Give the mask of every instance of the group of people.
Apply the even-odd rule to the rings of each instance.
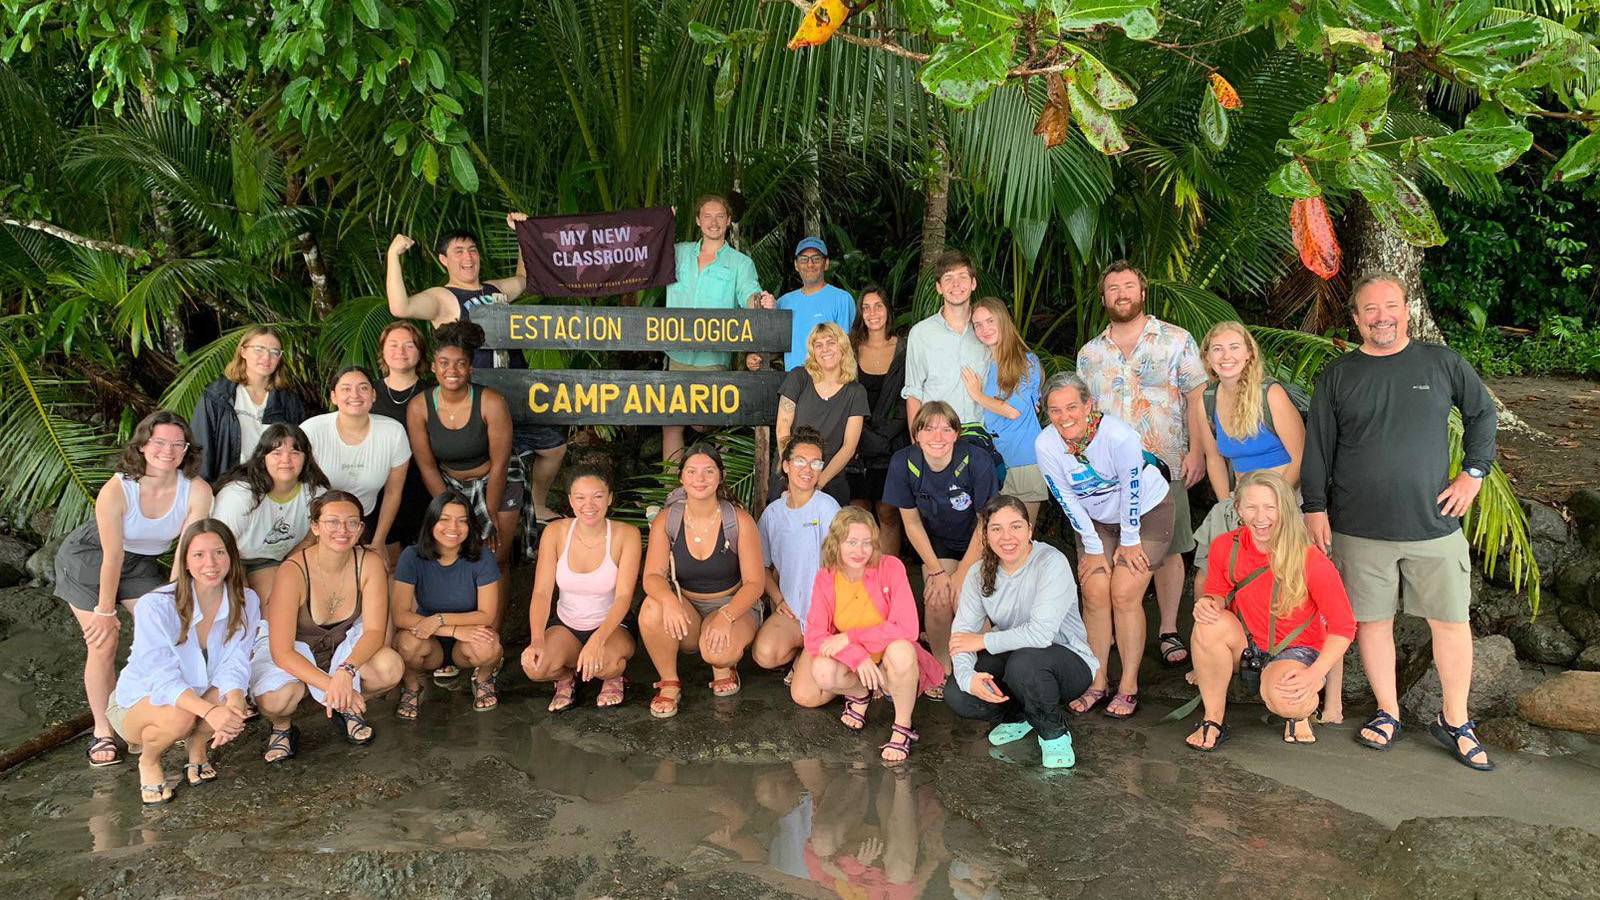
[[[1227,740],[1226,689],[1236,674],[1284,721],[1285,742],[1313,742],[1312,722],[1338,722],[1343,654],[1356,642],[1379,708],[1356,740],[1381,751],[1401,738],[1391,627],[1398,605],[1429,620],[1445,701],[1430,730],[1463,765],[1492,769],[1466,709],[1471,662],[1467,544],[1458,524],[1494,459],[1495,411],[1477,375],[1449,349],[1410,342],[1404,287],[1390,275],[1360,281],[1350,303],[1362,346],[1328,366],[1310,403],[1269,377],[1252,335],[1237,321],[1218,324],[1201,341],[1145,312],[1145,276],[1119,261],[1100,280],[1110,326],[1080,349],[1075,370],[1047,374],[1000,300],[977,299],[977,270],[960,252],[942,254],[932,272],[942,308],[899,336],[890,296],[873,286],[855,298],[826,282],[827,246],[809,237],[794,252],[802,287],[776,298],[760,290],[748,258],[727,244],[728,205],[710,196],[695,208],[702,239],[680,244],[669,305],[779,307],[794,312],[794,344],[784,358],[772,500],[757,518],[730,497],[717,445],[668,428],[663,449],[678,462],[679,482],[647,531],[610,517],[616,488],[604,467],[568,466],[564,519],[546,505],[566,448],[562,430],[513,424],[505,398],[472,382],[474,366],[494,365],[472,311],[521,294],[522,276],[480,282],[476,239],[452,232],[436,248],[449,283],[409,295],[398,265],[411,240],[398,235],[388,251],[391,323],[380,335],[381,377],[347,366],[329,384],[329,413],[310,417],[283,379],[283,345],[269,328],[247,329],[222,377],[205,391],[192,423],[166,410],[141,420],[87,522],[62,543],[56,587],[79,621],[88,648],[84,684],[95,722],[88,762],[105,767],[137,752],[144,802],[170,799],[161,752],[185,740],[190,784],[215,779],[208,751],[238,736],[257,709],[270,725],[264,755],[273,764],[299,752],[295,713],[308,693],[349,743],[373,741],[368,701],[397,690],[396,717],[418,718],[428,676],[445,683],[468,670],[474,711],[495,709],[513,538],[525,503],[542,522],[522,667],[531,680],[552,683],[551,713],[574,707],[590,682],[599,708],[624,702],[624,670],[641,643],[656,673],[650,715],[670,718],[685,700],[679,656],[696,653],[711,667],[713,696],[737,694],[743,657],[783,675],[795,704],[816,708],[839,700],[842,725],[860,731],[879,697],[893,710],[882,759],[899,764],[913,753],[916,704],[941,699],[959,716],[990,721],[995,745],[1035,735],[1046,767],[1071,767],[1076,759],[1066,714],[1136,715],[1147,628],[1142,598],[1154,582],[1161,663],[1192,668],[1204,711],[1187,744],[1211,752]],[[1057,503],[1075,535],[1076,562],[1034,533],[1043,504]],[[119,602],[132,607],[135,635],[126,667],[115,674]],[[1193,529],[1187,490],[1205,477],[1221,502]],[[1198,573],[1189,641],[1177,625],[1190,550]],[[1465,423],[1464,468],[1451,476],[1447,421],[1454,408]],[[726,354],[672,354],[670,369],[728,368]],[[409,317],[432,322],[432,347]]]

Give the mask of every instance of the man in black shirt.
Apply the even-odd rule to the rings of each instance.
[[[1313,398],[1302,476],[1303,508],[1312,540],[1332,556],[1346,584],[1357,619],[1359,652],[1380,709],[1358,734],[1359,743],[1383,751],[1401,737],[1392,621],[1403,593],[1405,611],[1428,620],[1444,706],[1428,730],[1464,764],[1478,770],[1493,769],[1466,712],[1472,665],[1472,639],[1468,618],[1471,561],[1459,520],[1475,499],[1495,456],[1496,410],[1479,377],[1459,355],[1445,346],[1413,343],[1408,337],[1409,311],[1402,282],[1395,275],[1379,274],[1358,281],[1352,295],[1352,315],[1363,342],[1359,349],[1329,364],[1319,379]],[[1462,472],[1451,478],[1448,423],[1452,407],[1460,410],[1464,428]]]

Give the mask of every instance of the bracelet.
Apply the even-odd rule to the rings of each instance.
[[[102,611],[97,607],[91,610],[94,615],[109,618],[116,618],[117,614],[114,608],[110,611]]]
[[[346,672],[351,675],[353,680],[358,675],[358,671],[356,667],[347,662],[346,662],[339,665],[336,670]]]

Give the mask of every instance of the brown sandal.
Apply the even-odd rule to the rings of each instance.
[[[471,679],[473,694],[473,710],[479,712],[489,711],[496,708],[498,704],[495,676],[491,675],[490,677],[481,681],[475,678]]]
[[[657,692],[650,702],[650,714],[654,717],[660,719],[670,718],[678,714],[682,688],[681,681],[677,679],[668,679],[655,682],[653,686]],[[663,689],[675,689],[679,690],[679,696],[669,697],[663,693]]]
[[[422,692],[420,688],[414,689],[402,686],[399,695],[395,711],[396,717],[412,722],[418,718]]]
[[[713,679],[708,685],[714,696],[721,698],[730,697],[738,694],[741,689],[741,682],[736,669],[732,674],[726,677]]]
[[[571,675],[554,683],[555,693],[546,710],[552,713],[563,711],[573,706],[576,686],[576,675]]]
[[[614,678],[604,679],[599,693],[596,699],[596,706],[600,708],[606,708],[620,705],[624,700],[625,680],[621,675]]]

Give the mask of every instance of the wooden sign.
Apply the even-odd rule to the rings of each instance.
[[[789,350],[792,314],[789,310],[705,309],[603,306],[532,306],[493,304],[473,311],[471,320],[485,329],[486,348],[494,350],[543,349],[586,350],[680,350],[753,352]]]
[[[769,426],[776,420],[778,389],[785,374],[781,372],[686,372],[587,370],[512,370],[479,368],[473,372],[473,381],[504,394],[514,422],[559,425],[615,424],[676,425],[700,424],[721,426],[744,425]],[[474,322],[479,321],[479,311],[474,311]]]

